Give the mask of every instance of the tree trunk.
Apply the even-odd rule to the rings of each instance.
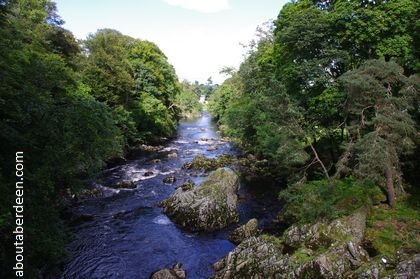
[[[392,170],[392,166],[390,161],[388,161],[386,169],[386,184],[387,190],[388,202],[391,207],[394,207],[395,205],[395,192],[393,178]]]

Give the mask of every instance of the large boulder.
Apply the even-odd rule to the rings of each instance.
[[[261,236],[259,237],[252,237],[245,240],[226,256],[214,264],[213,267],[217,272],[215,276],[216,279],[247,278],[254,278],[258,279],[271,278],[288,278],[282,263],[282,258],[281,247],[276,245],[275,241],[271,241],[268,237]]]
[[[233,243],[238,244],[247,239],[258,234],[258,220],[254,218],[252,219],[251,219],[245,224],[239,227],[232,232],[229,236],[229,240]]]
[[[282,239],[271,236],[252,237],[242,242],[231,252],[213,266],[217,272],[215,278],[227,279],[232,278],[345,278],[348,272],[357,268],[368,258],[367,253],[360,247],[365,227],[366,215],[363,210],[331,222],[320,222],[310,225],[294,225],[284,233]]]
[[[239,178],[231,169],[225,168],[219,168],[208,176],[198,187],[186,188],[181,187],[176,190],[173,195],[159,204],[163,207],[165,213],[177,224],[192,231],[214,231],[223,228],[232,223],[239,221],[239,215],[237,209],[237,191],[239,187]]]

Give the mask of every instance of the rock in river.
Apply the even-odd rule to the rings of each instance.
[[[164,178],[163,181],[165,184],[171,184],[175,183],[176,179],[176,177],[174,176],[168,176]]]
[[[214,231],[223,228],[232,223],[239,221],[239,215],[237,209],[237,191],[239,187],[239,178],[231,169],[225,168],[219,168],[208,176],[199,187],[193,187],[184,191],[181,187],[177,189],[173,195],[161,203],[165,213],[177,224],[192,231]]]
[[[245,239],[249,238],[258,234],[258,220],[254,218],[253,218],[243,225],[234,230],[229,236],[229,240],[233,243],[238,244],[245,240]]]
[[[180,263],[176,263],[171,269],[162,269],[153,273],[150,278],[151,279],[185,279],[186,277],[186,273],[181,264]]]
[[[126,180],[122,180],[124,181],[121,181],[116,184],[115,184],[114,188],[120,189],[121,188],[132,189],[136,188],[136,183],[135,185],[134,181]]]

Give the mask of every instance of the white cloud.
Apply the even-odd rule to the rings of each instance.
[[[170,63],[174,65],[177,74],[180,79],[187,79],[191,81],[197,80],[204,83],[210,75],[214,82],[220,84],[226,78],[218,73],[223,66],[231,66],[238,67],[243,58],[245,50],[240,46],[240,42],[246,43],[252,38],[255,29],[255,25],[243,25],[240,29],[235,26],[230,27],[222,24],[215,24],[211,26],[206,25],[184,26],[180,26],[159,34],[155,32],[146,34],[142,32],[149,40],[156,42],[168,58]],[[133,37],[138,35],[133,33]]]
[[[165,3],[169,4],[169,5],[182,7],[182,8],[196,11],[204,13],[212,13],[221,11],[229,9],[229,5],[228,0],[164,0]]]

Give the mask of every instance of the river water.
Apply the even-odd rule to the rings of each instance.
[[[104,190],[105,196],[80,203],[73,208],[74,215],[91,216],[90,220],[74,226],[75,240],[67,247],[73,259],[65,267],[62,278],[149,278],[150,274],[159,269],[171,266],[177,262],[182,263],[188,278],[207,278],[214,274],[211,265],[236,247],[227,240],[230,228],[213,233],[192,233],[178,227],[168,219],[156,204],[170,195],[178,185],[182,184],[187,179],[191,179],[198,184],[206,177],[193,171],[181,169],[183,164],[190,161],[199,153],[212,158],[225,154],[236,155],[235,149],[230,142],[222,141],[209,114],[205,112],[197,119],[181,121],[178,128],[178,137],[165,145],[161,151],[141,155],[122,165],[105,170],[95,181],[96,186]],[[239,193],[241,222],[245,222],[251,218],[257,217],[263,225],[271,222],[279,207],[276,197],[277,193],[267,189],[262,185],[242,185]],[[110,186],[123,180],[130,180],[136,183],[136,189],[114,190]],[[171,185],[163,183],[165,176],[176,176],[176,182]]]

